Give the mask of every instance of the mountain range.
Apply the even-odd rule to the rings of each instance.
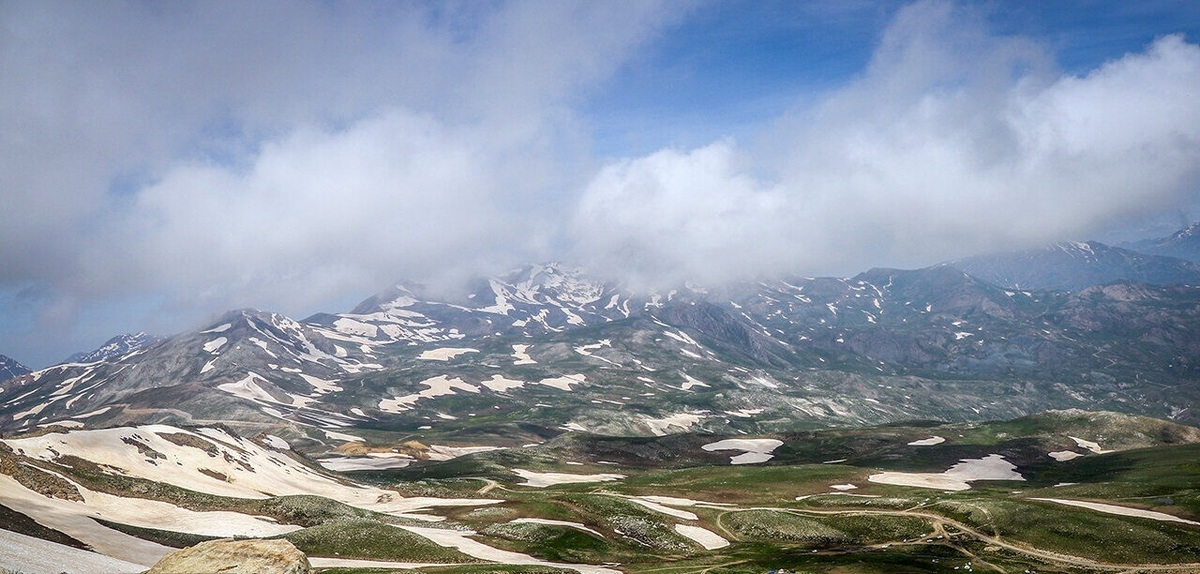
[[[353,427],[440,433],[477,433],[514,440],[577,429],[610,434],[663,434],[676,431],[753,432],[833,424],[870,424],[931,417],[954,421],[1018,416],[1046,408],[1100,408],[1194,421],[1200,371],[1200,287],[1122,281],[1073,291],[1009,289],[983,281],[948,264],[915,270],[874,269],[851,278],[790,278],[715,289],[688,288],[640,294],[560,265],[537,265],[477,282],[462,300],[438,300],[413,285],[396,285],[344,314],[318,314],[300,321],[256,309],[233,311],[205,326],[103,361],[62,364],[0,383],[7,399],[0,409],[0,430],[19,432],[46,425],[225,422],[261,427],[286,423],[333,429]]]
[[[1144,240],[1122,245],[1128,249],[1149,254],[1174,257],[1190,261],[1196,263],[1200,263],[1200,221],[1179,230],[1168,237]]]
[[[783,565],[823,572],[968,569],[978,552],[999,569],[1065,572],[1096,559],[1134,569],[1200,566],[1195,470],[1177,463],[1198,453],[1200,413],[1200,286],[1190,262],[1088,242],[969,259],[914,270],[872,269],[848,278],[785,277],[720,286],[640,291],[561,264],[532,265],[472,281],[455,297],[410,282],[394,285],[344,313],[320,313],[300,320],[253,308],[231,311],[196,329],[161,339],[142,334],[121,336],[63,363],[0,381],[0,526],[55,543],[50,554],[67,556],[62,545],[87,548],[128,562],[95,570],[139,572],[175,547],[222,537],[283,537],[327,567],[380,564],[493,562],[538,565],[601,574],[651,570],[665,561],[706,569],[743,560],[751,572]],[[0,567],[9,567],[8,545],[31,543],[0,530]],[[1090,526],[1064,534],[1063,524]]]

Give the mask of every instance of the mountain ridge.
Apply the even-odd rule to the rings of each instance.
[[[350,313],[314,315],[303,322],[259,310],[234,310],[196,330],[171,337],[107,362],[60,365],[5,382],[0,428],[11,432],[61,421],[102,425],[227,419],[249,425],[290,424],[323,428],[469,429],[490,425],[500,435],[520,427],[536,434],[578,428],[614,434],[655,434],[680,431],[759,432],[797,425],[874,424],[922,417],[944,411],[951,420],[1011,417],[1046,408],[1097,407],[1192,420],[1200,349],[1192,341],[1200,330],[1200,288],[1123,282],[1073,292],[1012,290],[989,284],[946,264],[915,270],[873,269],[850,278],[787,278],[720,289],[681,288],[664,292],[635,293],[561,266],[531,266],[477,282],[464,301],[437,301],[401,285],[367,299]]]

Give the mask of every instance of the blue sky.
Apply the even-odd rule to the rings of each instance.
[[[0,3],[0,297],[0,352],[39,368],[124,331],[178,332],[230,308],[257,307],[296,316],[343,309],[401,278],[444,284],[528,261],[558,259],[579,263],[606,277],[660,286],[686,280],[714,283],[775,273],[850,274],[872,266],[916,267],[983,251],[1033,246],[1060,240],[1163,234],[1200,214],[1200,7],[1192,2],[1045,2],[506,2],[484,3],[341,2]]]

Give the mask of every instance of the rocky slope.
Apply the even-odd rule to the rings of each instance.
[[[0,381],[27,374],[32,371],[15,360],[0,354]]]

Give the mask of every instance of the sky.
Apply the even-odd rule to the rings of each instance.
[[[1165,235],[1200,216],[1200,5],[1190,1],[995,1],[465,2],[24,2],[0,0],[0,352],[36,369],[125,332],[177,333],[231,308],[254,307],[302,318],[318,311],[339,312],[400,279],[444,284],[530,262],[558,260],[581,265],[599,276],[653,288],[685,281],[713,284],[775,274],[848,275],[876,266],[913,268],[978,253],[1090,238],[1113,241]]]

